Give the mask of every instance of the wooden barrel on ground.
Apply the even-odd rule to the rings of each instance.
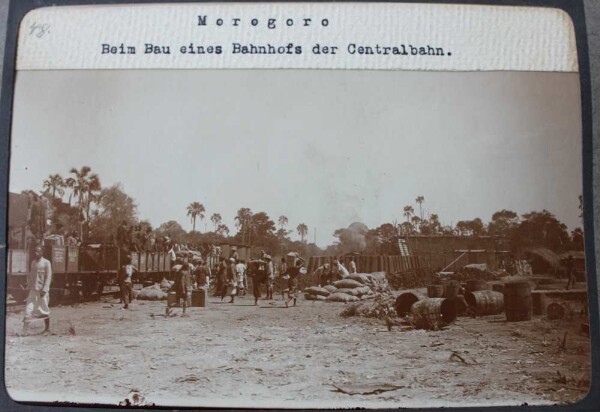
[[[457,316],[463,316],[465,315],[467,311],[468,305],[463,295],[457,295],[446,299],[452,302],[455,305]]]
[[[504,309],[504,296],[502,293],[490,290],[478,290],[480,291],[468,292],[465,295],[465,300],[469,307],[473,308],[477,316],[495,315],[501,313]]]
[[[540,293],[536,291],[532,291],[532,311],[533,315],[546,315],[547,311],[547,301],[545,293]]]
[[[442,285],[428,285],[427,288],[427,296],[430,298],[440,298],[444,296],[444,286]]]
[[[444,286],[444,293],[443,297],[446,298],[453,298],[459,295],[459,294],[461,287],[459,282],[455,281],[448,281]]]
[[[547,316],[548,320],[558,320],[564,318],[566,311],[565,307],[563,304],[556,302],[552,302],[554,303],[550,303],[547,307]]]
[[[532,310],[531,284],[527,281],[516,281],[514,282],[509,282],[504,285],[504,303],[507,322],[514,322],[531,320]]]
[[[410,310],[413,304],[418,301],[426,298],[426,295],[419,292],[414,291],[410,292],[406,292],[402,293],[396,298],[395,307],[398,316],[403,317],[410,313]]]
[[[414,323],[417,328],[428,329],[437,329],[450,324],[455,321],[457,316],[455,304],[448,299],[440,298],[427,298],[418,301],[413,304],[410,311]]]
[[[468,280],[466,283],[466,292],[473,292],[483,290],[489,290],[490,288],[488,283],[482,280]]]

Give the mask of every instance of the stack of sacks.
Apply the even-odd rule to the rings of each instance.
[[[330,293],[327,289],[315,286],[308,288],[304,290],[305,294],[305,299],[310,300],[326,300],[327,296],[331,295],[330,294]]]
[[[165,278],[164,277],[160,284],[160,289],[166,290],[170,290],[171,288],[174,283],[174,281],[170,281]]]
[[[361,300],[365,300],[373,297],[374,293],[370,286],[354,279],[346,278],[347,279],[340,280],[331,285],[327,285],[323,287],[312,286],[304,290],[305,294],[305,299],[310,300],[325,300],[335,302],[353,302]]]
[[[138,293],[136,298],[140,300],[167,300],[167,293],[161,290],[161,287],[157,284],[153,284],[155,285],[149,286],[144,288]]]
[[[391,292],[387,278],[385,272],[376,272],[372,273],[361,273],[351,274],[348,279],[354,280],[359,282],[364,285],[368,286],[372,291],[382,293],[389,293]]]

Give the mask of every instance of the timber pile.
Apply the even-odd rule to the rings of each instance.
[[[431,284],[434,284],[437,278],[434,272],[425,268],[420,268],[394,273],[387,272],[386,276],[390,286],[395,290],[407,288],[408,289],[425,287]]]
[[[460,282],[464,282],[468,280],[482,280],[489,281],[498,280],[502,277],[500,272],[494,272],[487,269],[486,265],[468,265],[456,271],[452,274],[446,277],[446,279],[451,280],[455,280]]]

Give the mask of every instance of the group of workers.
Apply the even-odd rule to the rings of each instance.
[[[266,288],[266,300],[273,300],[276,279],[279,278],[281,294],[287,308],[291,301],[294,307],[297,301],[298,279],[305,262],[300,256],[294,256],[289,265],[285,257],[281,258],[280,264],[276,267],[271,256],[262,251],[258,259],[247,262],[241,259],[234,253],[231,258],[220,257],[216,275],[215,290],[215,296],[220,296],[222,301],[225,297],[230,296],[230,303],[234,303],[236,296],[245,296],[248,290],[248,278],[251,278],[252,290],[255,305],[258,305],[258,301],[262,296],[262,289]]]

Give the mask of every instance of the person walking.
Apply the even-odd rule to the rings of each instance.
[[[219,263],[217,269],[217,274],[215,288],[214,296],[219,296],[222,294],[226,277],[227,265],[225,257],[221,256],[219,259]]]
[[[285,301],[286,308],[289,307],[289,302],[293,300],[293,306],[296,306],[298,289],[298,278],[300,275],[300,270],[304,264],[304,260],[297,256],[295,265],[291,268],[288,268],[289,280],[288,282],[289,284],[288,300]]]
[[[286,260],[286,258],[282,256],[280,264],[278,268],[278,272],[280,280],[280,285],[282,300],[285,300],[285,294],[287,293],[289,299],[289,287],[288,282],[289,278]]]
[[[178,272],[176,279],[178,279],[178,283],[176,289],[177,297],[179,302],[183,300],[182,306],[183,310],[182,316],[186,314],[186,309],[189,303],[191,303],[191,298],[193,287],[193,283],[192,272],[189,263],[183,263],[181,268]]]
[[[264,258],[266,262],[267,289],[267,299],[273,300],[273,296],[275,277],[274,266],[272,261],[271,256],[267,255],[266,254]]]
[[[237,293],[237,288],[236,269],[235,267],[236,263],[234,258],[231,258],[226,266],[226,274],[225,283],[223,288],[223,292],[221,296],[221,302],[225,296],[230,296],[230,300],[229,303],[234,303],[234,298]]]
[[[133,299],[133,275],[137,270],[131,262],[131,258],[128,256],[128,263],[124,264],[120,269],[119,274],[119,283],[121,294],[121,300],[124,305],[122,309],[128,309],[130,304]]]
[[[241,296],[245,296],[246,294],[246,265],[245,265],[243,260],[237,260],[236,267],[235,265],[238,288],[238,292]]]
[[[45,325],[43,333],[48,333],[50,324],[49,295],[50,286],[52,278],[52,270],[50,261],[44,258],[41,247],[37,246],[34,251],[35,257],[30,266],[30,271],[28,277],[28,287],[29,291],[26,303],[23,324],[23,335],[26,334],[31,321],[35,318],[38,319],[44,319]]]
[[[251,266],[252,268],[250,272],[252,279],[253,293],[255,300],[255,305],[258,305],[258,301],[262,296],[261,291],[261,287],[264,282],[266,282],[266,262],[260,259],[251,262]]]

